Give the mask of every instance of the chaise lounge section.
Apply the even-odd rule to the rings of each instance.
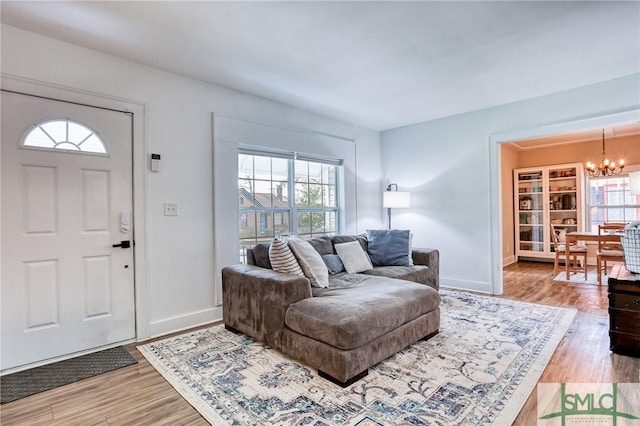
[[[307,277],[277,272],[271,269],[269,258],[269,244],[259,244],[247,251],[248,265],[235,265],[223,269],[223,314],[225,325],[228,329],[241,332],[317,369],[320,375],[342,386],[347,386],[367,374],[369,368],[418,340],[430,337],[438,333],[440,322],[440,304],[438,274],[439,252],[433,249],[412,249],[413,266],[378,266],[362,273],[341,272],[330,276],[328,288],[313,287]],[[364,236],[315,237],[307,242],[321,255],[336,254],[335,245],[357,241],[366,254],[368,242]]]

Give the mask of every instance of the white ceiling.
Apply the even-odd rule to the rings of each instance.
[[[340,2],[278,2],[96,1],[38,2],[1,0],[1,22],[151,66],[280,101],[366,127],[382,130],[521,100],[640,72],[640,1],[589,1],[403,2]]]

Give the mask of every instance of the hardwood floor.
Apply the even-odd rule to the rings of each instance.
[[[548,305],[577,308],[578,312],[571,326],[556,350],[538,383],[581,383],[640,382],[640,359],[614,354],[609,351],[609,342],[608,331],[609,325],[607,287],[588,284],[559,282],[553,281],[553,264],[531,262],[520,262],[504,268],[504,298]],[[537,425],[537,392],[535,388],[517,418],[514,425]]]
[[[160,375],[142,356],[133,344],[126,347],[138,359],[138,364],[0,406],[0,424],[4,426],[15,425],[195,425],[207,425],[204,420]],[[607,299],[606,286],[557,282],[552,281],[552,264],[522,262],[504,268],[504,298],[549,305],[578,308],[578,312],[573,323],[557,349],[539,382],[581,382],[592,383],[615,382],[640,382],[640,359],[612,354],[609,350]],[[514,423],[518,425],[537,425],[536,390],[534,390]]]

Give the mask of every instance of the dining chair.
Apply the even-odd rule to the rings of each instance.
[[[626,225],[625,223],[606,223],[602,225],[598,225],[598,237],[597,264],[598,284],[602,285],[602,272],[607,273],[607,262],[624,262],[624,253],[620,239],[620,235]]]
[[[554,270],[553,275],[556,276],[560,258],[560,256],[565,257],[564,262],[569,265],[569,269],[571,273],[583,272],[585,282],[587,279],[587,247],[583,245],[571,244],[569,247],[569,258],[566,258],[566,243],[559,241],[557,231],[554,225],[550,223],[552,241],[555,253]],[[578,268],[577,258],[581,258],[582,268]]]

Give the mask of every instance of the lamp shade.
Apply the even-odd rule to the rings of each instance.
[[[394,191],[387,191],[383,193],[383,208],[411,208],[411,196],[410,192]]]
[[[628,174],[629,178],[629,185],[630,195],[635,196],[640,195],[640,171],[635,171],[637,172],[631,172]]]

